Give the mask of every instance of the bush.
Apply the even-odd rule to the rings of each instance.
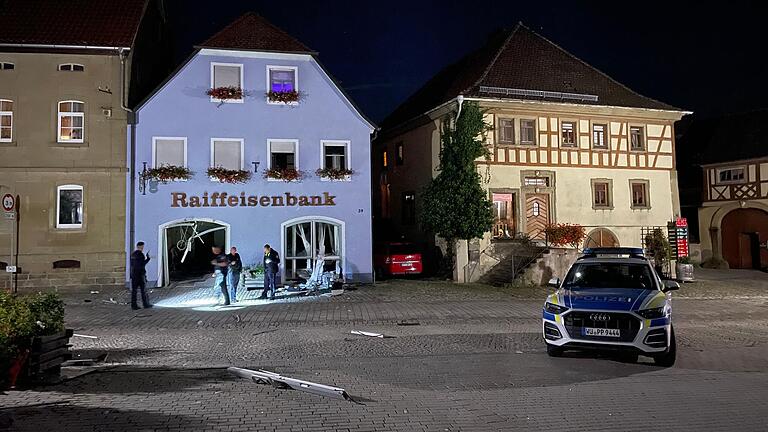
[[[17,296],[0,289],[0,389],[7,376],[9,367],[20,351],[30,347],[33,337],[51,335],[64,330],[64,303],[56,293],[39,293],[28,296]]]
[[[568,245],[577,249],[586,235],[585,228],[577,224],[571,224],[563,223],[559,224],[548,225],[544,230],[549,243],[555,246],[563,246]]]

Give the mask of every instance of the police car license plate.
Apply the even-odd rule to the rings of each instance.
[[[620,329],[591,328],[583,328],[583,335],[587,336],[610,337],[620,337]]]

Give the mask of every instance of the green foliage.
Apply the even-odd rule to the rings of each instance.
[[[8,368],[19,351],[30,346],[34,336],[40,336],[51,335],[64,330],[64,303],[56,293],[39,293],[28,296],[17,296],[0,289],[0,385],[5,378]]]
[[[481,178],[476,167],[476,160],[481,157],[488,157],[488,151],[484,143],[486,133],[492,128],[483,120],[483,112],[475,102],[465,102],[454,129],[451,125],[452,113],[443,123],[441,134],[441,144],[439,173],[427,186],[423,192],[419,219],[422,228],[443,238],[448,244],[448,264],[452,272],[453,264],[453,247],[456,240],[478,238],[491,229],[493,224],[492,205],[485,190],[481,186]]]
[[[645,247],[648,253],[655,262],[656,266],[660,266],[669,261],[671,258],[672,253],[670,245],[662,229],[656,227],[651,234],[646,235],[645,242]]]
[[[245,274],[249,276],[248,277],[253,279],[258,278],[263,276],[265,272],[264,266],[261,264],[256,264],[255,266],[249,267],[245,269]]]

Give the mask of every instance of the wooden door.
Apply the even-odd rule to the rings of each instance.
[[[549,194],[533,193],[535,194],[526,194],[526,232],[529,237],[533,239],[539,239],[543,240],[545,238],[544,229],[550,222],[549,199]]]
[[[752,267],[751,244],[751,238],[750,234],[746,233],[740,233],[738,240],[738,254],[739,264],[738,268],[747,269]]]

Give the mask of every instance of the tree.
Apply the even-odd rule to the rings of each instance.
[[[456,241],[460,239],[467,240],[481,237],[493,227],[492,205],[485,190],[481,187],[481,178],[476,167],[476,160],[481,157],[488,157],[488,151],[484,144],[485,135],[491,128],[484,120],[482,111],[477,103],[465,102],[455,123],[455,127],[451,127],[452,112],[442,123],[439,174],[424,188],[419,218],[421,226],[425,231],[436,234],[446,241],[447,252],[442,270],[452,274],[454,266],[454,250]]]

